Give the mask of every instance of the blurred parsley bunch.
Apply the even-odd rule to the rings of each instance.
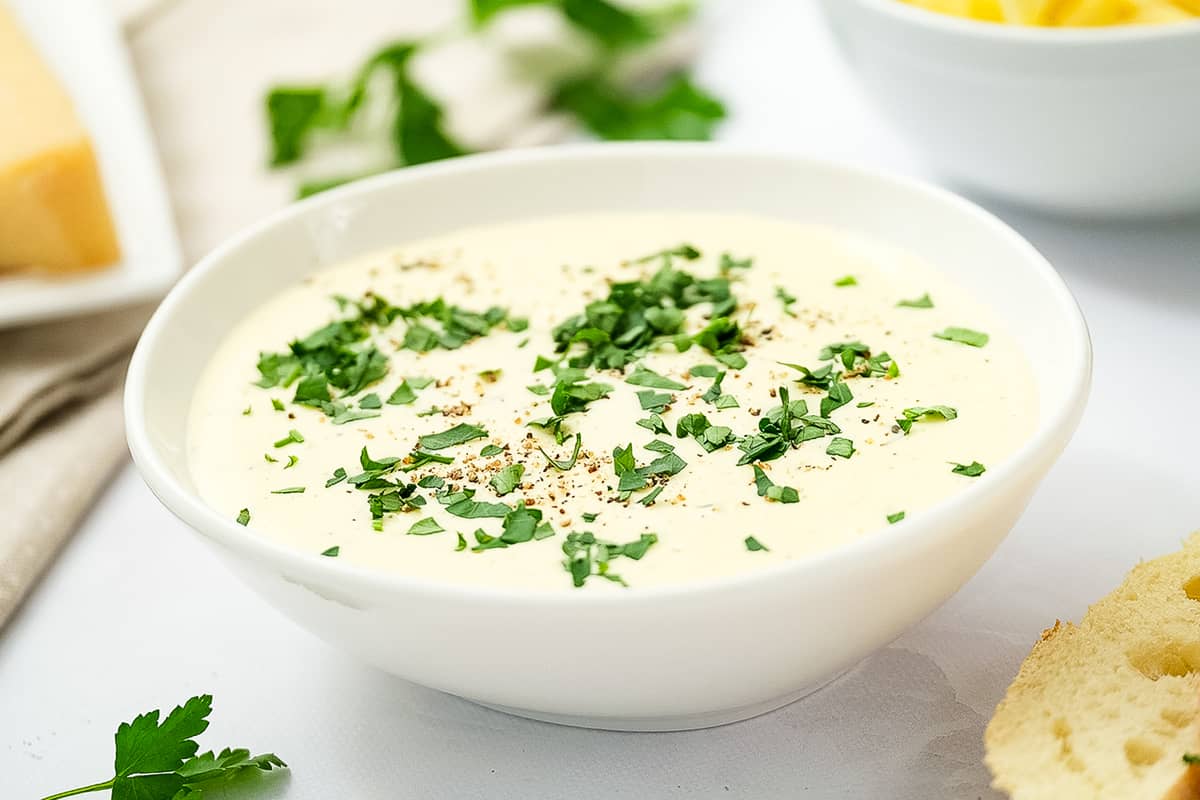
[[[617,140],[650,139],[709,140],[717,123],[726,116],[723,103],[694,84],[686,69],[674,69],[649,80],[631,80],[630,60],[661,44],[690,22],[695,10],[695,2],[619,5],[607,0],[470,0],[466,36],[485,35],[500,16],[518,6],[540,6],[561,16],[571,34],[582,44],[547,70],[543,111],[563,116],[599,138]],[[380,148],[384,154],[367,169],[301,183],[298,194],[303,197],[377,171],[458,156],[481,148],[458,140],[447,131],[445,108],[414,76],[413,61],[439,44],[437,39],[392,43],[370,56],[347,84],[321,86],[278,86],[269,91],[266,101],[271,141],[271,167],[279,168],[310,159],[317,151],[339,147]],[[364,117],[375,116],[378,123],[363,140]],[[382,113],[368,114],[368,105]]]

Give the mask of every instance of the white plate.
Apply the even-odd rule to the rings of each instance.
[[[168,197],[152,139],[119,26],[106,6],[96,0],[7,0],[42,55],[65,84],[94,143],[108,199],[120,239],[122,262],[93,275],[53,280],[28,277],[0,277],[0,328],[130,303],[161,296],[177,278],[182,268],[182,256],[171,215]]]

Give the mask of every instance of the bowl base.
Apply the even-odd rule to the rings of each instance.
[[[845,674],[849,670],[841,670],[828,678],[791,693],[759,703],[728,709],[676,716],[644,717],[596,716],[548,713],[535,710],[518,708],[477,701],[472,701],[481,706],[508,714],[538,721],[567,726],[601,730],[628,732],[664,732],[693,730],[716,727],[743,721],[771,712],[797,701],[824,688]]]

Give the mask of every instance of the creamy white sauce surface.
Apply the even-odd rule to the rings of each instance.
[[[938,271],[906,253],[827,229],[756,217],[691,213],[567,216],[467,229],[321,271],[267,302],[231,331],[206,368],[194,399],[189,426],[189,464],[199,494],[231,519],[248,508],[250,532],[316,555],[336,546],[338,559],[374,569],[455,583],[568,591],[620,591],[725,576],[811,555],[886,528],[888,515],[903,511],[910,519],[989,474],[970,477],[952,472],[954,463],[996,466],[1025,442],[1037,425],[1038,396],[1026,358],[995,315]],[[696,345],[681,353],[667,340],[639,361],[649,369],[688,386],[661,415],[671,434],[655,434],[635,422],[648,417],[626,377],[614,370],[589,370],[588,380],[609,384],[612,393],[564,420],[565,442],[527,423],[551,415],[550,397],[533,394],[528,385],[554,386],[551,371],[532,372],[536,356],[556,357],[551,329],[608,293],[609,282],[648,279],[663,262],[630,263],[635,258],[685,242],[702,252],[698,260],[673,259],[674,267],[705,279],[717,276],[720,254],[753,259],[753,267],[730,272],[738,307],[732,315],[745,331],[747,367],[731,370]],[[435,378],[411,405],[382,405],[379,417],[337,425],[319,409],[292,403],[295,387],[256,387],[259,353],[286,351],[289,342],[345,315],[330,296],[359,299],[369,291],[401,306],[438,298],[476,312],[498,305],[530,325],[516,333],[501,325],[458,349],[420,353],[398,348],[407,327],[401,318],[373,339],[390,361],[387,376],[345,402],[352,408],[370,392],[386,400],[406,375]],[[900,376],[846,378],[855,399],[829,414],[856,449],[849,459],[827,455],[830,436],[805,442],[762,467],[773,483],[798,490],[798,503],[773,502],[757,494],[752,466],[735,466],[742,453],[733,443],[708,454],[693,437],[676,438],[676,421],[695,412],[741,436],[755,432],[784,385],[816,415],[825,392],[804,387],[786,361],[819,368],[818,354],[825,345],[852,340],[894,357]],[[484,427],[488,437],[436,451],[455,460],[389,476],[407,482],[434,475],[457,487],[476,489],[474,500],[537,507],[554,530],[551,537],[474,553],[476,528],[498,536],[502,520],[453,517],[428,488],[423,509],[384,515],[381,532],[374,529],[366,492],[348,484],[324,485],[338,467],[355,476],[364,445],[373,458],[409,456],[421,435],[439,433],[462,422]],[[659,537],[640,560],[616,557],[608,567],[631,587],[593,576],[578,590],[563,564],[562,544],[568,533],[585,531],[607,542],[628,543],[649,532]],[[640,504],[647,487],[620,501],[612,450],[632,443],[638,467],[662,455],[643,447],[656,439],[670,443],[688,466],[668,479],[652,506]],[[701,399],[714,379],[689,375],[690,367],[717,364],[726,374],[721,387],[739,406],[719,409]],[[907,407],[954,407],[957,419],[920,419],[906,436],[895,424]],[[493,475],[514,462],[526,468],[518,489],[500,498],[488,485]],[[991,339],[981,348],[933,337],[950,325],[988,333]],[[582,433],[582,453],[573,469],[556,471],[538,449],[568,460],[576,432]],[[694,333],[707,324],[708,303],[687,310],[684,330]],[[433,518],[445,531],[427,536],[406,533],[421,518]],[[934,308],[897,307],[928,292]],[[305,441],[275,447],[294,428]],[[777,287],[796,298],[786,314]],[[480,456],[488,444],[505,448],[501,455]],[[748,535],[769,549],[748,550]],[[289,487],[304,487],[304,493],[272,494]],[[457,551],[459,531],[469,546]],[[834,285],[852,275],[854,285]]]

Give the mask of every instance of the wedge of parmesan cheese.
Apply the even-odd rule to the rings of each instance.
[[[0,232],[0,269],[33,269],[65,273],[108,266],[119,259],[119,247],[91,142],[75,112],[68,95],[20,27],[13,13],[0,1]]]

